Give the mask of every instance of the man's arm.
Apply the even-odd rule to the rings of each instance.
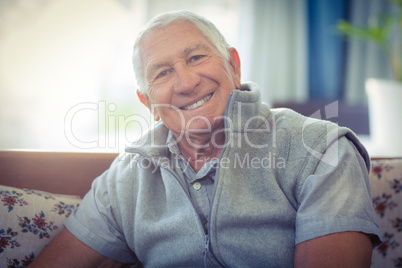
[[[65,228],[55,237],[29,266],[31,268],[39,267],[42,268],[51,267],[53,268],[64,267],[122,267],[126,264],[119,263],[107,258],[80,241]]]
[[[351,267],[370,267],[371,262],[372,248],[370,240],[367,234],[356,232],[340,232],[316,238],[297,244],[295,251],[294,265],[296,268],[313,267],[340,267],[344,268]]]

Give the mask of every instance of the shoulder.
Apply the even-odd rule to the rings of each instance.
[[[330,121],[304,116],[290,109],[282,108],[278,109],[271,109],[271,119],[276,131],[282,130],[288,133],[292,147],[294,147],[307,153],[311,154],[313,150],[322,153],[326,150],[327,147],[340,138],[345,136],[349,140],[358,148],[361,154],[366,154],[364,147],[359,141],[355,134],[348,128],[340,126]]]
[[[272,119],[276,124],[279,127],[288,129],[296,134],[297,133],[301,133],[308,130],[308,134],[316,135],[326,131],[328,127],[329,128],[338,128],[338,125],[329,121],[324,120],[305,116],[293,110],[286,108],[276,108],[270,110]]]
[[[282,141],[282,144],[277,144],[287,147],[287,154],[290,156],[295,153],[297,158],[309,157],[314,152],[323,153],[330,143],[349,132],[349,129],[340,127],[338,125],[328,121],[307,117],[300,114],[290,109],[281,108],[279,109],[270,109],[270,119],[272,127],[271,134],[277,141]]]
[[[356,146],[357,152],[364,160],[367,168],[369,168],[369,157],[367,152],[354,133],[349,129],[345,127],[341,127],[336,124],[329,121],[312,118],[304,116],[292,110],[280,108],[282,109],[271,109],[271,118],[273,127],[272,131],[272,135],[276,140],[276,151],[281,152],[285,157],[288,164],[286,169],[282,172],[285,172],[284,177],[289,178],[293,177],[294,179],[301,180],[312,174],[328,150],[330,146],[336,145],[339,150],[344,143],[339,142],[342,138],[351,141],[344,146]]]

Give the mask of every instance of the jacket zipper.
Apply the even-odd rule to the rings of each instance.
[[[209,213],[208,226],[208,233],[205,237],[204,259],[204,267],[206,268],[207,266],[207,262],[206,264],[207,259],[207,255],[209,251],[210,242],[210,238],[209,236],[211,228],[210,228],[212,216],[212,213]],[[215,199],[217,186],[218,184],[219,177],[219,173],[220,169],[218,164],[218,166],[216,170],[214,186],[210,208],[210,212],[212,212],[212,207]],[[224,116],[226,116],[228,112],[229,103],[231,103],[231,100],[233,96],[233,90],[229,95],[228,99],[227,104],[225,107]],[[220,154],[218,159],[222,159],[222,156],[225,150],[224,147],[220,153]],[[228,135],[226,133],[225,138],[225,143],[223,144],[227,144],[228,139]],[[223,267],[223,266],[218,259],[214,256],[215,260]],[[224,121],[224,126],[226,130],[227,125],[226,121]]]
[[[203,255],[204,267],[207,268],[207,257],[209,252],[213,255],[212,251],[210,252],[210,236],[205,231],[203,227],[202,229],[204,236],[204,244]],[[178,182],[184,192],[188,198],[194,210],[197,211],[187,191],[182,184],[178,178],[174,171],[168,168],[164,168],[166,170],[171,173]],[[219,177],[219,164],[215,176],[216,180],[214,183],[214,188],[211,202],[210,211],[212,211],[212,206],[215,199],[217,184]],[[150,159],[154,164],[160,168],[164,167],[158,165],[155,160],[154,162],[152,157],[140,150],[133,149],[130,153],[136,153],[141,155],[146,158]],[[233,96],[233,90],[229,95],[227,103],[225,110],[224,115],[227,115],[229,104]],[[210,212],[208,223],[208,230],[210,230],[210,225],[212,216]],[[224,148],[220,153],[218,160],[221,159],[222,154],[223,156]],[[223,267],[224,267],[216,257],[214,255],[214,259]],[[228,135],[225,135],[225,145],[228,139]],[[224,120],[224,126],[226,130],[227,124]],[[199,221],[202,225],[200,217],[198,217]]]
[[[209,235],[207,235],[209,234],[205,235],[205,241],[203,254],[204,266],[206,268],[207,266],[207,256],[209,249]]]
[[[162,168],[168,171],[176,180],[185,194],[189,200],[191,204],[191,205],[196,213],[198,215],[197,211],[187,191],[182,184],[174,171],[169,168],[165,168],[161,166],[155,161],[154,162],[153,158],[141,150],[134,149],[129,152],[131,153],[136,153],[140,155],[145,158],[149,159],[153,162],[155,166],[157,166],[162,169]],[[203,227],[200,228],[202,229],[204,236],[204,246],[203,253],[204,267],[206,267],[207,255],[209,251],[209,236],[205,231]],[[201,226],[202,225],[200,217],[198,216],[199,221]]]

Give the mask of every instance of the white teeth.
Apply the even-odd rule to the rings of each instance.
[[[201,100],[193,104],[188,106],[182,107],[183,110],[193,109],[198,107],[200,106],[210,99],[212,95],[212,93],[210,94]]]

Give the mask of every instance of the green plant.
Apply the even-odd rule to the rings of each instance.
[[[374,18],[370,19],[367,26],[364,27],[356,26],[344,20],[339,21],[337,25],[338,30],[343,34],[349,37],[375,43],[378,45],[385,55],[390,65],[395,79],[402,82],[402,0],[388,0],[393,3],[398,7],[397,12],[386,14],[380,14]]]

